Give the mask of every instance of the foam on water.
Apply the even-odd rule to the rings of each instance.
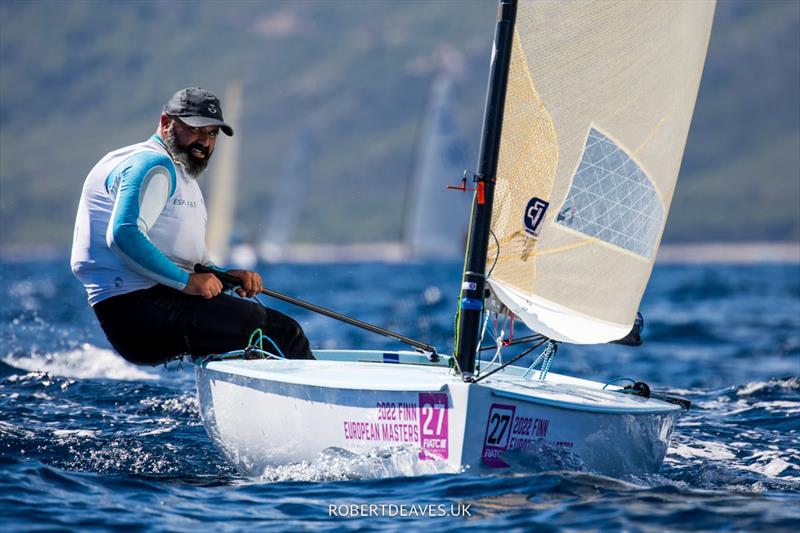
[[[663,471],[679,479],[688,479],[693,485],[716,489],[727,487],[759,493],[770,490],[800,490],[800,451],[798,445],[786,445],[797,431],[800,400],[800,378],[791,377],[756,381],[737,386],[708,392],[695,400],[695,407],[680,419]]]
[[[735,454],[730,451],[726,445],[714,442],[710,442],[694,439],[691,444],[679,444],[670,448],[670,453],[678,455],[684,458],[694,458],[698,457],[713,460],[721,461],[736,458]]]
[[[141,380],[157,380],[161,377],[156,371],[150,370],[130,364],[111,350],[97,347],[84,343],[79,349],[66,351],[41,354],[35,353],[27,355],[9,354],[2,358],[3,362],[15,367],[34,372],[42,372],[55,376],[90,379],[95,378],[101,378],[132,381]]]
[[[426,475],[457,473],[461,470],[456,470],[445,461],[419,460],[419,449],[401,446],[373,450],[363,453],[355,453],[344,449],[332,447],[322,451],[313,461],[267,468],[257,480],[272,482],[297,481],[330,481],[353,480],[382,479],[402,476],[406,477]]]
[[[97,430],[89,430],[81,429],[69,430],[66,429],[62,430],[54,430],[53,433],[54,437],[61,439],[72,437],[81,438],[89,438],[96,437],[100,432]]]
[[[795,391],[800,391],[800,377],[791,377],[782,379],[774,379],[767,381],[758,381],[747,384],[740,387],[736,390],[736,395],[742,397],[751,396],[759,392],[766,390],[770,391],[774,390]],[[794,362],[800,365],[800,361],[795,357]]]

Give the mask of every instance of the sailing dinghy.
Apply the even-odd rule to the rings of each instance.
[[[526,464],[548,450],[563,451],[597,472],[616,475],[655,472],[663,461],[677,415],[687,406],[677,399],[650,392],[646,385],[603,384],[547,371],[558,343],[586,344],[611,342],[630,333],[654,262],[683,153],[707,49],[714,7],[711,1],[568,2],[500,0],[477,172],[466,259],[458,310],[454,356],[438,355],[433,347],[411,340],[418,351],[316,351],[316,361],[253,357],[260,349],[195,360],[201,415],[210,436],[228,460],[248,475],[260,475],[268,468],[313,461],[324,451],[337,448],[359,453],[398,448],[412,449],[421,464],[438,465],[434,471],[492,471],[512,465]],[[511,313],[536,332],[523,351],[503,363],[479,361],[489,312]],[[509,364],[540,346],[539,369]]]

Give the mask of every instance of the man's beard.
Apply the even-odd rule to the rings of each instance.
[[[174,130],[174,124],[170,124],[165,133],[164,143],[173,158],[184,167],[186,173],[192,178],[196,178],[203,173],[207,166],[212,153],[203,146],[197,143],[186,145],[182,143],[177,137]],[[191,152],[192,149],[196,149],[205,153],[206,157],[202,159],[195,157]]]

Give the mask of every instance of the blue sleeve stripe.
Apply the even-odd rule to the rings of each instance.
[[[165,155],[153,151],[134,154],[114,170],[109,178],[109,183],[115,183],[117,191],[114,209],[110,223],[111,228],[109,244],[131,268],[143,275],[160,283],[180,290],[188,283],[189,274],[181,269],[170,260],[148,239],[139,226],[141,199],[146,186],[155,174],[162,173],[170,175],[170,196],[174,193],[176,186],[176,176],[173,162]]]

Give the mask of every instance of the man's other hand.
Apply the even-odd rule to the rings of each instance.
[[[182,291],[187,294],[201,296],[206,299],[210,299],[220,294],[223,290],[223,286],[219,279],[214,274],[206,273],[193,273],[189,275],[189,281]]]
[[[236,289],[236,292],[242,297],[252,297],[257,294],[260,293],[263,288],[262,278],[258,273],[244,270],[228,270],[227,273],[240,279],[241,281],[241,287]]]

